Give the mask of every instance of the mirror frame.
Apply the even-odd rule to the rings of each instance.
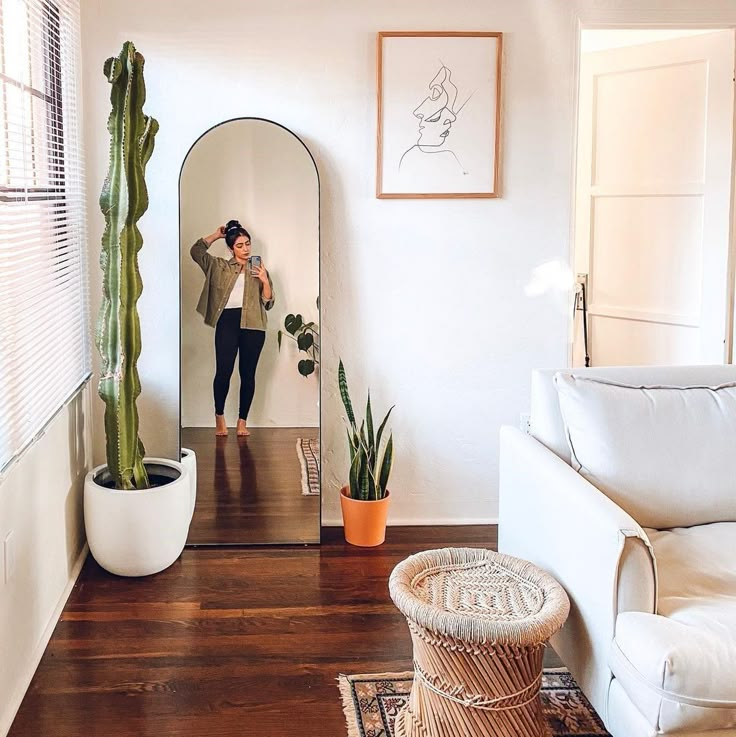
[[[178,248],[177,273],[179,292],[178,317],[179,333],[179,349],[178,353],[179,373],[179,407],[177,423],[178,432],[177,457],[181,461],[182,442],[181,438],[182,400],[182,309],[182,230],[181,193],[182,175],[188,158],[195,146],[209,133],[220,126],[239,121],[256,121],[266,123],[280,128],[299,142],[312,161],[317,179],[317,196],[318,216],[317,221],[318,287],[319,305],[317,311],[321,339],[322,333],[321,284],[321,181],[319,169],[314,156],[303,140],[289,128],[273,120],[255,116],[241,116],[228,119],[213,125],[197,137],[186,152],[179,171],[177,190],[178,206]],[[318,379],[320,462],[319,484],[320,488],[319,511],[319,530],[318,541],[311,543],[298,542],[272,543],[244,542],[240,543],[186,543],[184,548],[217,547],[277,546],[295,545],[302,546],[320,545],[322,541],[322,524],[323,508],[322,499],[323,489],[322,458],[322,432],[323,428],[322,405],[322,375],[321,362]]]

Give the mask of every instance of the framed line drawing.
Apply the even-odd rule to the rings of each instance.
[[[377,38],[377,164],[376,195],[379,199],[402,198],[493,198],[499,196],[499,159],[502,32],[379,32]]]

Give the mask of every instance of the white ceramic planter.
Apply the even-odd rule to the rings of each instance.
[[[196,504],[197,484],[197,464],[196,455],[194,451],[190,449],[181,447],[181,463],[187,471],[187,473],[190,479],[191,491],[191,512],[190,521],[193,516]]]
[[[192,513],[191,483],[187,469],[180,463],[168,459],[146,458],[144,462],[148,472],[170,477],[172,481],[161,486],[139,491],[121,491],[105,487],[96,481],[107,473],[106,466],[99,466],[88,473],[85,479],[84,498],[84,517],[89,548],[96,561],[107,571],[116,575],[133,577],[151,575],[167,568],[179,557],[185,545]]]

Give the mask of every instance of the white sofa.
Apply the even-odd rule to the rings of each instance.
[[[568,592],[572,606],[568,622],[551,642],[614,737],[644,737],[674,733],[686,737],[736,737],[736,385],[736,366],[699,366],[695,367],[633,367],[534,371],[532,378],[530,435],[508,426],[501,430],[499,550],[532,561],[555,576]]]

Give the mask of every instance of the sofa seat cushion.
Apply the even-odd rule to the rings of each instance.
[[[736,523],[729,522],[663,531],[647,530],[655,554],[659,586],[657,614],[626,612],[618,614],[610,668],[628,696],[654,728],[664,733],[682,730],[704,730],[736,727]]]

